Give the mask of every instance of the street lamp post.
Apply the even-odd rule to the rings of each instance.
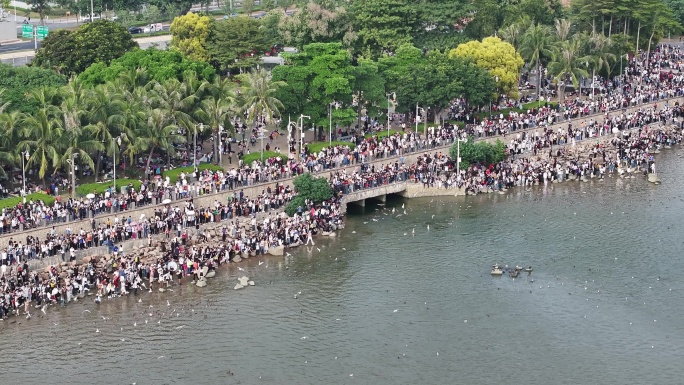
[[[198,123],[200,124],[196,124],[195,128],[194,137],[194,146],[193,151],[194,149],[193,162],[193,166],[197,166],[198,165],[197,158],[197,127],[201,130],[205,129],[204,128],[204,124],[202,123]]]
[[[113,190],[115,194],[116,192],[116,153],[117,149],[116,147],[117,143],[120,147],[121,143],[121,136],[119,136],[115,138],[112,138],[113,154]]]
[[[415,125],[415,132],[417,135],[418,131],[418,119],[419,107],[417,102],[416,107]]]
[[[394,105],[395,102],[396,104],[396,93],[386,93],[388,105],[387,112],[387,134],[389,137],[390,133],[390,107]],[[392,97],[392,99],[389,98]]]
[[[339,109],[339,103],[335,101],[332,101],[329,105],[329,145],[331,148],[332,144],[332,108],[335,107],[335,109]]]
[[[22,160],[22,177],[23,187],[22,194],[26,196],[26,183],[25,178],[26,180],[25,173],[25,162],[28,161],[30,154],[28,150],[27,150],[20,153]]]
[[[259,131],[260,135],[261,147],[261,160],[262,164],[264,160],[264,147],[263,143],[264,137],[266,130],[262,128]]]
[[[72,153],[70,159],[66,160],[71,166],[71,196],[74,200],[76,196],[76,180],[75,173],[76,171],[75,160],[78,155],[77,153]]]
[[[301,161],[301,157],[303,149],[304,135],[304,131],[303,120],[304,118],[311,119],[311,118],[312,117],[301,114],[300,117],[300,122],[299,126],[300,132],[300,141],[299,158]]]
[[[460,143],[462,142],[466,142],[467,140],[468,139],[464,140],[460,138],[458,138],[457,141],[457,177],[460,177],[460,164],[461,160],[460,153]]]

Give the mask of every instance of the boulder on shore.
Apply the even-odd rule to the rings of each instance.
[[[238,285],[237,283],[234,287],[234,290],[239,290],[243,288],[244,286],[238,283]]]
[[[243,259],[239,256],[235,256],[232,260],[232,261],[238,263],[236,262],[241,262],[242,260]]]
[[[275,247],[271,247],[268,249],[268,253],[271,255],[278,256],[283,256],[284,254],[284,246],[277,246]]]

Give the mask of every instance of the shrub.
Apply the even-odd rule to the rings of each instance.
[[[255,152],[243,155],[242,159],[245,165],[251,165],[252,162],[261,160],[261,151],[255,151]],[[273,151],[264,151],[263,156],[264,162],[271,158],[280,157],[285,163],[288,158],[287,154],[280,153]]]
[[[317,142],[315,143],[307,144],[310,153],[318,152],[325,148],[329,147],[329,142]],[[349,148],[353,150],[355,148],[355,144],[353,142],[337,141],[333,141],[331,146],[349,146]]]
[[[177,181],[181,174],[181,173],[190,174],[194,172],[194,166],[188,166],[186,167],[177,168],[170,170],[164,171],[162,174],[164,178],[168,177],[173,184]],[[208,169],[214,171],[221,171],[225,170],[220,166],[206,163],[205,164],[201,164],[196,167],[201,171]]]
[[[461,168],[467,167],[471,164],[480,163],[487,165],[503,161],[506,157],[506,151],[504,143],[498,139],[494,145],[485,141],[475,142],[471,136],[468,141],[460,144]],[[457,159],[458,150],[456,142],[450,149],[450,154],[453,159]]]
[[[40,192],[42,193],[33,193],[26,196],[26,202],[42,200],[46,205],[51,205],[55,202],[56,198],[50,195]],[[24,201],[22,197],[11,197],[4,199],[0,200],[0,209],[9,208],[13,208]]]
[[[85,196],[91,193],[100,194],[105,192],[108,188],[113,187],[114,183],[113,181],[109,181],[105,183],[92,183],[84,184],[77,186],[76,191],[79,196]],[[127,186],[132,183],[134,188],[138,191],[143,183],[139,180],[122,178],[124,179],[117,179],[116,182],[117,190],[120,191],[122,186]]]
[[[322,177],[313,177],[311,174],[307,173],[297,176],[293,181],[293,182],[297,195],[285,208],[286,213],[291,216],[297,212],[297,208],[301,205],[305,210],[304,201],[308,199],[318,203],[322,202],[331,198],[333,194],[332,189],[326,178]]]

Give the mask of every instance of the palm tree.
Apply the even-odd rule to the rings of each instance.
[[[51,107],[41,107],[31,114],[24,115],[20,122],[22,140],[18,144],[17,148],[21,151],[30,150],[31,154],[27,162],[27,167],[34,166],[38,166],[38,175],[45,186],[44,178],[49,168],[56,168],[60,157],[58,144],[63,132],[63,122],[55,112],[54,106]]]
[[[189,142],[190,136],[197,134],[197,124],[191,115],[195,110],[197,97],[194,93],[188,92],[188,86],[185,82],[181,82],[174,78],[162,83],[155,82],[151,87],[152,93],[152,104],[156,107],[171,112],[173,124],[184,129],[186,133],[186,137]]]
[[[0,112],[0,161],[4,165],[12,166],[16,164],[18,156],[15,150],[15,146],[17,142],[19,123],[23,116],[20,112],[16,111],[10,112]],[[6,176],[4,168],[0,166],[0,175]],[[3,105],[0,110],[4,109]]]
[[[214,82],[209,86],[207,86],[208,94],[201,103],[201,107],[194,114],[211,130],[214,141],[213,151],[215,162],[218,162],[218,144],[220,140],[220,129],[231,127],[230,119],[235,113],[234,102],[235,104],[235,96],[233,92],[234,84],[228,79],[221,79],[218,75]]]
[[[178,143],[185,142],[185,138],[178,134],[178,126],[173,124],[173,117],[170,111],[159,109],[154,109],[147,112],[148,117],[145,123],[139,125],[132,138],[129,138],[131,151],[135,153],[144,151],[148,152],[146,166],[146,170],[149,168],[154,151],[157,149],[163,150],[170,154],[174,152],[173,143]]]
[[[278,89],[286,84],[284,81],[272,81],[269,73],[263,69],[253,70],[240,76],[241,84],[239,98],[241,103],[240,109],[247,113],[247,121],[254,122],[259,115],[263,118],[265,123],[269,123],[275,116],[280,116],[280,110],[283,106],[282,102],[274,96]]]
[[[562,101],[565,81],[568,77],[572,82],[575,88],[578,86],[579,80],[582,76],[588,76],[587,71],[583,69],[584,63],[588,62],[590,58],[580,56],[581,46],[579,39],[573,39],[562,45],[555,53],[553,59],[549,64],[548,68],[553,76],[556,83],[562,82],[559,86],[560,90],[559,95],[559,101]]]
[[[58,146],[61,155],[56,159],[56,166],[66,168],[70,170],[72,188],[71,195],[74,199],[76,195],[76,158],[81,164],[85,164],[94,170],[94,163],[90,155],[104,150],[104,144],[97,139],[96,135],[97,133],[94,126],[81,127],[80,125],[68,125],[61,136]]]
[[[85,113],[85,119],[88,123],[87,127],[93,131],[94,138],[105,145],[105,153],[113,156],[113,151],[117,151],[116,148],[112,148],[108,145],[121,131],[124,121],[122,113],[123,105],[123,94],[109,84],[99,85],[89,91],[84,95]],[[100,165],[100,150],[98,150],[96,156],[97,160],[94,169],[96,177],[99,177]]]
[[[537,89],[537,97],[540,103],[541,73],[540,61],[544,58],[550,58],[554,55],[551,50],[552,45],[550,28],[541,24],[537,24],[529,27],[523,34],[519,51],[521,55],[526,61],[531,63],[534,62],[536,67],[538,84]]]
[[[610,78],[611,67],[612,69],[611,62],[616,62],[616,56],[612,52],[612,48],[613,44],[612,39],[602,34],[596,34],[590,39],[592,48],[591,58],[592,57],[593,70],[596,72],[600,72],[604,69],[606,70],[607,78]]]
[[[568,40],[573,25],[570,20],[564,19],[555,19],[554,26],[556,35],[561,44],[562,44]]]

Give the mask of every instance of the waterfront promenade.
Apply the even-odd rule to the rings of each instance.
[[[155,210],[164,205],[148,205],[140,208],[109,214],[98,215],[95,220],[101,223],[109,220],[113,222],[116,217],[130,217],[136,219],[143,215],[147,217],[153,216]],[[54,228],[50,226],[31,229],[19,232],[11,233],[0,236],[0,247],[5,247],[10,239],[20,239],[31,236],[43,239]],[[224,190],[211,194],[202,195],[194,198],[195,204],[200,207],[209,207],[214,201],[224,202],[237,190]],[[241,189],[246,197],[256,196],[260,194],[270,186],[272,187],[277,183],[291,187],[293,178],[286,178],[279,180],[253,185]],[[437,152],[447,152],[452,143],[448,143],[442,146],[426,149],[407,154],[401,156],[406,164],[414,163],[420,156]],[[89,219],[78,221],[72,221],[55,224],[54,229],[56,233],[61,234],[68,228],[77,231],[82,228],[89,229],[91,225]],[[348,166],[319,172],[317,176],[329,178],[331,172],[342,171],[353,171],[358,165]],[[374,159],[367,164],[379,166],[383,164],[392,163],[399,160],[400,156]],[[684,98],[679,97],[675,98],[658,100],[658,105],[661,109],[666,102],[672,105],[683,102]],[[592,119],[598,119],[606,114],[600,113],[582,117],[573,121],[577,123]],[[639,105],[624,110],[627,114],[653,105],[649,104]],[[566,127],[569,121],[562,121],[547,128],[555,130]],[[499,139],[507,140],[500,136],[491,136],[475,139],[479,141],[495,141]],[[509,135],[514,135],[518,133],[539,131],[540,127],[531,127],[524,130],[517,130]],[[621,114],[621,111],[615,111],[608,114]]]

